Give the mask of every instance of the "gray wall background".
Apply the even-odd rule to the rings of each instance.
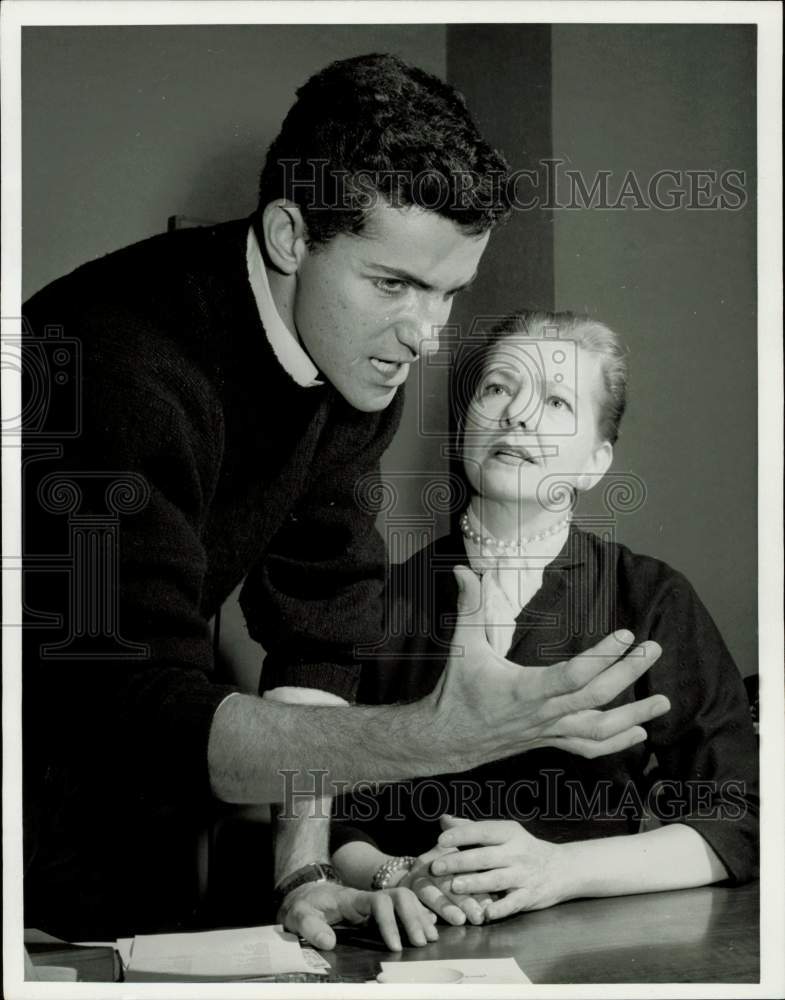
[[[615,514],[615,537],[635,550],[659,557],[685,572],[716,620],[743,675],[757,671],[757,581],[756,98],[755,27],[746,25],[573,25],[455,25],[448,28],[448,77],[465,94],[487,135],[503,149],[514,167],[526,167],[542,156],[561,159],[589,182],[600,169],[613,172],[609,190],[617,193],[625,174],[632,169],[645,186],[656,170],[745,170],[747,202],[743,210],[579,210],[538,208],[517,212],[489,250],[470,301],[459,302],[456,320],[467,329],[475,313],[504,313],[522,305],[588,312],[618,330],[630,349],[630,399],[611,472],[636,474],[645,484],[645,503],[636,511]],[[600,486],[579,503],[578,515],[601,518],[607,513]],[[568,193],[557,188],[557,202],[568,203]]]
[[[743,673],[757,670],[756,479],[755,28],[736,26],[315,25],[281,26],[27,28],[23,30],[23,259],[25,296],[88,259],[163,230],[172,213],[217,221],[250,213],[255,203],[257,174],[267,147],[304,79],[331,60],[370,51],[392,51],[448,80],[464,92],[483,129],[517,167],[554,154],[589,176],[602,169],[622,175],[631,168],[648,178],[656,169],[746,169],[749,204],[740,212],[542,210],[519,212],[493,239],[474,292],[457,306],[452,321],[466,331],[476,313],[502,312],[521,305],[588,310],[619,330],[631,347],[632,388],[614,469],[635,471],[647,485],[644,507],[617,519],[618,539],[672,563],[689,576],[716,619]],[[400,494],[396,505],[381,522],[396,559],[448,525],[447,511],[423,516],[422,490],[431,478],[448,474],[448,459],[438,432],[447,426],[447,368],[433,364],[410,381],[403,425],[384,468]],[[600,500],[593,496],[583,511],[602,512]]]
[[[24,186],[23,191],[24,297],[86,260],[165,230],[168,215],[179,214],[218,221],[247,215],[255,208],[258,176],[267,149],[306,77],[333,60],[373,51],[392,51],[443,78],[446,69],[445,34],[443,26],[247,26],[24,27],[22,40]]]
[[[730,25],[566,26],[553,26],[553,152],[589,176],[604,168],[620,178],[631,169],[645,181],[658,170],[745,170],[748,200],[743,210],[559,211],[554,212],[554,262],[556,307],[591,311],[623,335],[630,349],[630,403],[615,456],[614,470],[636,472],[647,484],[644,507],[619,519],[619,535],[632,549],[656,555],[685,572],[717,621],[743,674],[757,671],[757,465],[756,176],[755,27]]]

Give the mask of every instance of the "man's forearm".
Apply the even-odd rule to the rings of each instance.
[[[362,781],[395,781],[451,770],[456,766],[450,740],[434,729],[433,713],[429,713],[425,702],[394,706],[317,707],[282,704],[247,695],[237,695],[224,701],[213,718],[208,747],[208,764],[212,791],[219,800],[236,803],[291,802],[291,796],[320,798],[345,791]]]
[[[413,704],[337,708],[276,704],[248,695],[236,695],[223,701],[213,717],[208,746],[208,765],[212,791],[222,801],[244,803],[281,802],[296,790],[318,797],[342,794],[362,781],[391,781],[464,770],[538,747],[551,746],[588,757],[623,751],[646,737],[641,724],[669,709],[668,700],[661,694],[601,711],[597,709],[631,686],[655,663],[662,649],[654,642],[643,642],[636,657],[624,656],[635,637],[624,631],[612,635],[568,661],[548,667],[521,668],[494,653],[486,639],[476,576],[459,566],[461,583],[458,620],[448,662],[433,692]],[[314,774],[320,775],[321,787],[314,787]]]
[[[314,798],[296,801],[291,807],[292,813],[288,816],[282,815],[287,807],[272,806],[275,826],[275,847],[274,880],[276,885],[295,871],[314,862],[329,863],[330,800]]]

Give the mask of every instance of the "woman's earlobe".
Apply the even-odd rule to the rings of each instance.
[[[588,493],[592,486],[596,486],[601,477],[587,472],[585,472],[575,480],[575,487],[576,493]]]
[[[609,441],[605,441],[597,450],[595,454],[598,463],[598,467],[597,471],[598,477],[597,481],[604,476],[612,464],[614,453],[613,446]]]
[[[592,456],[592,469],[578,476],[575,483],[576,491],[581,492],[587,492],[599,483],[611,465],[613,458],[613,446],[606,441],[596,448]]]
[[[262,225],[266,253],[271,264],[282,273],[291,275],[295,273],[307,251],[305,225],[299,206],[292,202],[284,199],[277,199],[266,206],[262,215]]]

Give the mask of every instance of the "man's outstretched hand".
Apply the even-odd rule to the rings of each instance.
[[[620,752],[646,739],[643,724],[667,712],[671,705],[663,694],[606,710],[602,709],[654,665],[662,653],[661,647],[651,640],[634,647],[634,636],[626,630],[615,632],[581,654],[549,667],[520,667],[494,652],[488,641],[480,580],[468,568],[457,566],[454,571],[459,585],[458,616],[448,663],[433,693],[428,697],[433,713],[433,735],[456,749],[466,769],[494,759],[549,745],[588,758]]]

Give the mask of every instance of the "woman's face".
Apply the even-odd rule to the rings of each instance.
[[[598,423],[603,384],[600,356],[578,348],[574,341],[511,335],[494,346],[485,359],[475,395],[467,406],[463,447],[464,466],[470,483],[477,492],[488,499],[511,502],[539,499],[542,506],[551,489],[562,483],[582,491],[594,485],[609,467],[613,452],[610,443],[599,440]]]

